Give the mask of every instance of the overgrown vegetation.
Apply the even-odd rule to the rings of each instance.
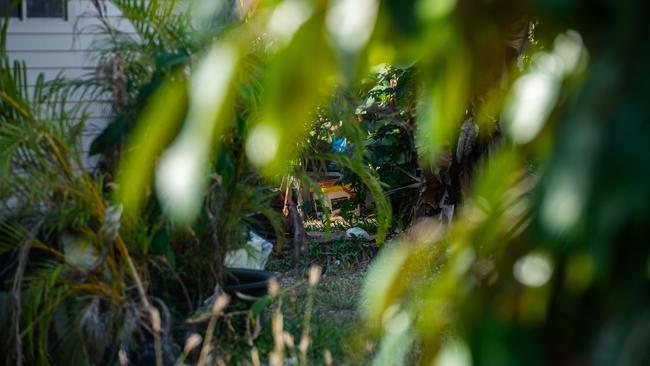
[[[110,361],[117,354],[117,350],[135,342],[136,337],[148,339],[146,328],[156,321],[160,322],[160,312],[152,307],[142,283],[147,277],[147,258],[138,256],[146,253],[155,226],[143,225],[141,221],[122,220],[120,208],[109,204],[104,198],[101,178],[94,178],[84,170],[79,141],[83,127],[83,106],[77,111],[65,110],[66,92],[60,79],[46,84],[41,77],[31,92],[26,83],[26,67],[18,61],[11,66],[3,49],[0,56],[0,76],[2,104],[0,126],[0,143],[3,158],[2,181],[0,201],[3,205],[0,230],[2,259],[5,276],[2,286],[3,328],[9,331],[3,333],[7,362],[46,364],[52,362],[73,363]],[[79,344],[81,339],[87,340],[81,349],[69,346]],[[157,338],[156,347],[162,346]],[[138,254],[137,263],[132,256]],[[54,358],[49,355],[55,349]]]
[[[235,364],[336,363],[392,365],[409,364],[648,364],[649,237],[650,177],[644,144],[650,137],[646,105],[650,48],[644,27],[650,10],[644,2],[442,1],[242,1],[197,12],[203,2],[116,0],[115,4],[136,29],[136,37],[116,30],[103,14],[104,1],[97,1],[103,33],[110,35],[99,57],[99,72],[90,79],[26,82],[26,65],[10,62],[4,46],[8,19],[4,19],[0,55],[0,282],[0,321],[5,361],[16,364]],[[223,263],[227,251],[245,246],[251,228],[273,234],[277,249],[269,265],[285,288],[270,280],[268,295],[254,299],[223,293],[229,275]],[[305,190],[320,196],[317,179],[331,168],[340,169],[355,195],[342,206],[343,219],[332,225],[330,212],[323,211],[324,240],[310,242],[303,231],[308,207],[299,205]],[[86,105],[65,106],[70,94],[111,95],[117,116],[94,142],[91,153],[103,155],[99,168],[88,173],[80,148]],[[351,225],[373,230],[376,243],[326,236]],[[288,236],[295,252],[281,246]],[[386,238],[393,239],[372,259]]]

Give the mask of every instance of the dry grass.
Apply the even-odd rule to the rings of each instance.
[[[359,351],[359,326],[357,316],[357,308],[362,283],[374,249],[369,249],[369,244],[356,241],[339,241],[330,243],[313,244],[298,268],[287,259],[276,255],[268,265],[277,273],[280,293],[261,314],[258,335],[250,325],[246,332],[247,312],[237,312],[237,307],[230,308],[222,318],[215,330],[215,354],[228,365],[255,365],[254,359],[258,356],[262,364],[271,364],[278,348],[277,324],[278,314],[281,314],[284,349],[285,365],[294,364],[326,365],[330,360],[332,365],[361,365],[367,363],[364,351]],[[316,264],[323,272],[318,283],[311,288],[308,283],[309,269]],[[306,318],[309,324],[309,347],[302,353],[299,341],[304,338]]]

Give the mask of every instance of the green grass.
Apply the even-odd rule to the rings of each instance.
[[[329,272],[335,273],[340,270],[355,270],[366,268],[369,263],[378,251],[378,247],[374,243],[365,241],[360,239],[349,239],[342,238],[331,241],[319,243],[310,241],[308,251],[302,255],[297,266],[294,266],[294,262],[291,245],[286,245],[283,253],[274,253],[267,266],[267,270],[276,272],[301,271],[306,275],[308,268],[312,265],[316,264],[322,267],[325,274]]]
[[[332,273],[324,275],[314,292],[314,306],[312,310],[311,329],[312,345],[309,353],[314,364],[322,364],[324,350],[329,350],[332,354],[336,364],[348,364],[344,360],[348,359],[352,351],[349,346],[355,335],[357,316],[356,310],[360,288],[363,278],[363,273],[357,273],[345,271],[336,274]],[[301,285],[288,292],[286,307],[284,313],[286,327],[294,334],[300,334],[302,330],[303,315],[305,311],[305,299],[307,295],[307,285]]]
[[[335,365],[362,365],[364,353],[359,351],[357,307],[360,296],[360,291],[370,259],[376,250],[368,244],[355,240],[338,240],[333,242],[317,244],[311,242],[310,249],[301,260],[298,267],[294,268],[291,260],[280,256],[271,259],[268,268],[277,272],[281,288],[282,313],[284,320],[284,330],[292,334],[296,348],[301,337],[308,293],[307,275],[311,264],[320,264],[323,271],[320,281],[313,291],[313,306],[311,315],[310,330],[311,343],[308,353],[309,365],[324,365],[323,353],[327,350],[331,352]],[[247,339],[246,332],[246,316],[242,314],[229,319],[229,326],[223,318],[216,332],[220,353],[228,365],[249,365],[251,360],[250,353],[252,348]],[[278,304],[277,300],[262,312],[262,328],[260,334],[253,342],[260,354],[263,364],[268,361],[268,354],[272,351],[274,343],[271,328],[272,315]]]

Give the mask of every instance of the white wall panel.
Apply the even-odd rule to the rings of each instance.
[[[95,71],[98,55],[97,50],[108,36],[102,28],[96,9],[90,0],[69,0],[68,5],[68,19],[51,19],[37,18],[21,20],[16,18],[10,19],[7,35],[7,49],[10,59],[24,61],[28,69],[28,85],[34,85],[39,73],[43,73],[46,80],[51,80],[59,74],[69,78],[91,77]],[[83,149],[87,150],[90,142],[114,116],[114,112],[111,108],[110,95],[91,97],[74,96],[65,104],[66,108],[74,108],[77,103],[90,103],[84,130]],[[118,8],[106,1],[106,20],[123,32],[135,35],[135,30],[128,21],[122,18]],[[89,168],[96,160],[89,159],[85,162]]]

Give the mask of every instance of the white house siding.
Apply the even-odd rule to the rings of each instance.
[[[80,77],[93,73],[97,64],[97,55],[96,48],[102,45],[101,39],[107,37],[100,27],[100,20],[96,17],[97,11],[90,0],[69,0],[67,20],[61,19],[29,18],[22,20],[11,17],[7,33],[7,49],[10,59],[24,61],[27,67],[29,84],[34,85],[39,73],[43,73],[46,79],[51,79],[60,74],[70,78]],[[87,151],[91,141],[106,124],[111,117],[111,109],[108,95],[92,101],[89,111],[83,142],[84,151]],[[120,16],[119,9],[107,2],[107,16],[109,22],[125,32],[134,33],[132,26]],[[69,103],[71,107],[77,102],[84,100],[72,100]],[[87,159],[87,165],[93,165],[93,161]]]

